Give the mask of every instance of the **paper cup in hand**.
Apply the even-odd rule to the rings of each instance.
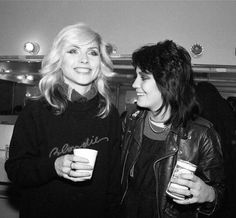
[[[83,157],[87,159],[88,159],[89,163],[88,164],[92,166],[94,169],[94,166],[95,164],[98,151],[93,149],[81,148],[77,148],[79,149],[74,149],[74,155]],[[91,175],[89,178],[91,178],[93,173],[93,169],[92,172],[90,171],[92,170],[87,171],[91,173]],[[86,171],[88,170],[83,170]]]
[[[175,178],[177,178],[183,173],[194,173],[196,170],[197,166],[187,161],[186,161],[179,159],[177,162],[172,174],[172,175],[167,188],[166,193],[173,198],[180,200],[182,200],[187,198],[190,196],[187,196],[175,193],[170,192],[169,189],[171,187],[179,189],[188,189],[188,187],[186,186],[179,185],[175,183],[174,183],[171,181]]]

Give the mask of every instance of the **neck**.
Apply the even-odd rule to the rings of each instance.
[[[149,116],[152,121],[159,123],[163,123],[169,119],[170,115],[170,107],[168,107],[166,111],[164,109],[157,115],[155,111],[151,111],[150,109],[149,113]]]
[[[64,82],[72,89],[73,89],[81,95],[83,95],[87,93],[91,88],[92,87],[92,83],[88,85],[85,86],[76,84],[77,83],[68,82],[65,78]]]
[[[83,87],[79,86],[78,88],[78,86],[72,87],[71,88],[75,90],[80,94],[84,96],[91,88],[91,84],[88,88],[88,86],[85,87],[81,86]]]

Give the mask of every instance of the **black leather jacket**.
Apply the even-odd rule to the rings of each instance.
[[[156,190],[158,214],[158,218],[177,217],[198,217],[199,213],[207,215],[211,215],[220,205],[222,201],[224,190],[224,178],[223,161],[219,138],[217,134],[213,128],[211,123],[202,118],[198,118],[197,120],[189,122],[185,129],[181,127],[171,129],[166,139],[166,148],[156,159],[153,166],[154,167],[156,182]],[[197,165],[197,170],[195,174],[201,178],[205,183],[211,185],[214,189],[216,194],[216,198],[214,202],[210,203],[194,204],[185,206],[174,203],[171,198],[167,196],[165,192],[177,159],[183,159]],[[125,197],[127,191],[129,187],[128,178],[139,156],[142,141],[144,122],[147,112],[143,111],[137,111],[126,117],[124,128],[124,135],[122,147],[122,163],[123,167],[122,176],[122,202]]]

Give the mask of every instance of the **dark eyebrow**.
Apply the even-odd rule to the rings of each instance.
[[[143,71],[137,72],[141,75],[148,75],[148,73]]]
[[[154,73],[149,72],[151,71],[145,70],[144,71],[140,71],[141,74],[148,75],[152,75]]]
[[[99,46],[92,46],[94,47],[89,47],[89,49],[98,49],[99,51]]]

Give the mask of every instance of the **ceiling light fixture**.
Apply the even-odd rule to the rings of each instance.
[[[40,49],[40,47],[38,43],[34,42],[26,42],[24,45],[24,51],[33,55],[37,55],[39,53]]]

